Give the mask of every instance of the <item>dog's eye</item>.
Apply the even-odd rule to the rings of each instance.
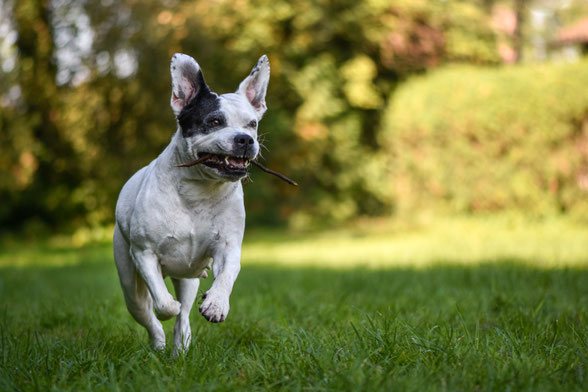
[[[221,121],[218,119],[213,119],[209,121],[209,124],[214,127],[219,126],[221,125]]]
[[[257,122],[255,120],[251,120],[253,121],[250,121],[248,125],[253,128],[255,128],[257,126]]]

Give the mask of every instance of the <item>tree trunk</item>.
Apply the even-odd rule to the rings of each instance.
[[[18,36],[17,42],[19,67],[18,82],[21,88],[22,99],[27,110],[22,120],[31,130],[40,147],[34,154],[38,162],[38,167],[31,185],[19,195],[19,205],[14,208],[14,219],[25,220],[29,217],[35,217],[46,223],[52,224],[68,218],[64,212],[70,204],[68,200],[79,179],[79,172],[74,165],[69,164],[74,155],[73,148],[60,131],[59,122],[61,107],[59,89],[56,83],[57,67],[54,60],[55,48],[48,0],[17,0],[14,6],[14,18]]]
[[[518,63],[522,61],[524,43],[523,34],[523,26],[525,19],[525,0],[514,0],[515,13],[516,17],[516,24],[513,36],[513,47],[515,54],[515,62]]]

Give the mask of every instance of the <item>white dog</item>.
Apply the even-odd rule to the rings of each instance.
[[[165,347],[165,333],[159,320],[165,320],[177,316],[174,331],[174,353],[184,350],[189,346],[191,338],[189,314],[196,297],[200,278],[206,278],[212,262],[214,281],[210,289],[204,294],[200,312],[209,322],[223,322],[229,311],[229,297],[240,269],[241,246],[244,232],[245,216],[241,179],[246,176],[249,163],[258,155],[257,126],[266,109],[265,99],[270,73],[269,61],[265,55],[261,57],[249,75],[241,82],[236,93],[218,95],[210,91],[196,60],[184,54],[174,54],[170,65],[172,83],[171,106],[176,117],[178,128],[169,145],[156,159],[136,173],[123,187],[116,206],[116,224],[114,234],[114,255],[127,308],[137,322],[147,329],[153,347],[158,350]],[[163,281],[166,276],[171,276],[177,300],[168,292]]]

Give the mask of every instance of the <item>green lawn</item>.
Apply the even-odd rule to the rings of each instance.
[[[223,324],[209,324],[195,310],[192,315],[193,343],[189,353],[175,361],[169,352],[155,353],[148,347],[146,333],[131,318],[125,308],[108,242],[75,247],[59,241],[39,244],[8,243],[0,252],[0,390],[275,390],[380,390],[417,391],[431,390],[496,391],[585,390],[588,383],[588,229],[564,220],[528,223],[516,220],[446,220],[408,228],[375,225],[320,233],[252,232],[247,234],[242,271],[233,292],[229,317]],[[170,341],[172,321],[164,323]],[[202,291],[211,285],[208,278],[201,287]]]

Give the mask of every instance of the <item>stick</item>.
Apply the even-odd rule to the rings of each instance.
[[[294,186],[298,186],[298,183],[292,180],[277,172],[272,170],[265,167],[257,161],[249,161],[253,164],[258,167],[263,171],[267,173],[271,174]],[[189,162],[181,164],[175,165],[177,167],[190,167],[200,163],[204,161],[210,157],[210,154],[206,154],[196,160]]]
[[[193,166],[202,162],[210,157],[210,154],[205,154],[205,155],[193,161],[181,164],[175,165],[177,167],[189,167]]]
[[[267,173],[271,174],[294,186],[299,186],[297,185],[299,184],[294,181],[275,171],[268,169],[256,161],[251,161],[251,163],[258,167],[263,171]]]

